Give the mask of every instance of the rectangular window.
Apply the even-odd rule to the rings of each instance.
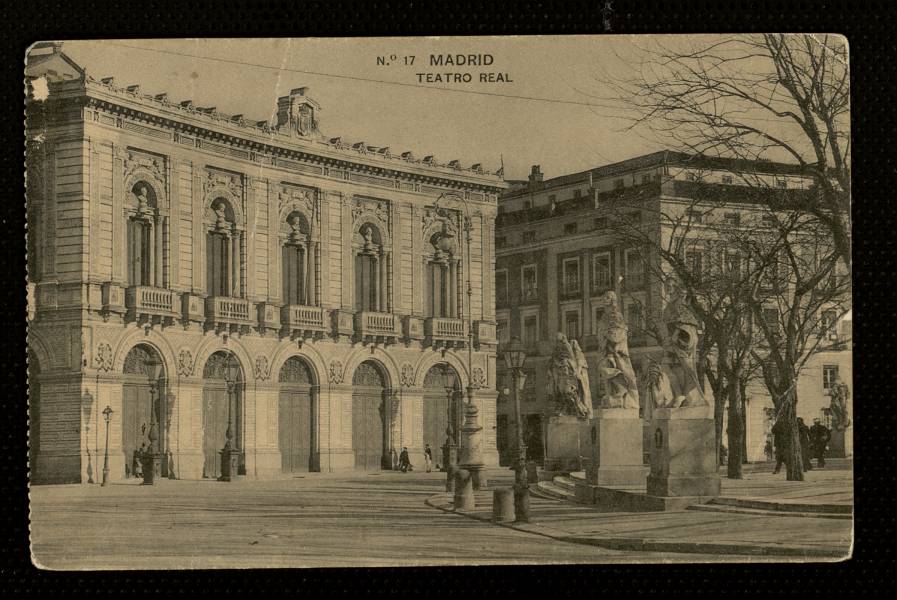
[[[130,219],[128,223],[128,264],[129,268],[128,283],[132,286],[146,286],[151,285],[150,260],[150,230],[146,223],[140,220]]]
[[[538,291],[537,272],[536,265],[526,265],[522,267],[521,274],[522,285],[521,288],[522,299],[526,301],[535,300],[538,296]]]
[[[643,315],[641,303],[632,303],[627,306],[626,317],[630,337],[637,339],[641,337],[643,333]]]
[[[304,296],[304,285],[303,287],[305,259],[302,249],[297,246],[289,245],[282,246],[282,257],[283,299],[286,304],[298,305],[306,303]]]
[[[619,179],[615,179],[613,184],[615,190],[623,189],[625,184],[623,179],[621,178]]]
[[[704,275],[704,266],[703,253],[699,250],[690,250],[685,252],[685,259],[691,275],[698,284],[702,282]]]
[[[508,304],[508,279],[506,270],[502,269],[503,270],[496,270],[495,275],[495,291],[496,303],[500,305]]]
[[[449,293],[448,270],[444,264],[433,262],[428,263],[428,284],[427,289],[429,314],[433,317],[449,317],[449,304],[450,298]]]
[[[612,289],[611,256],[608,252],[592,254],[591,273],[592,294],[602,293],[607,290]]]
[[[644,285],[644,264],[640,252],[635,250],[631,250],[626,252],[625,269],[625,274],[624,283],[628,289],[638,288]]]
[[[577,232],[577,224],[578,223],[574,222],[573,223],[569,223],[565,224],[564,229],[565,234],[569,235],[572,234],[576,234]]]
[[[568,339],[572,340],[580,338],[579,317],[579,313],[576,311],[569,311],[565,313],[565,333]]]
[[[377,311],[379,304],[377,296],[377,273],[375,257],[363,254],[356,254],[356,309],[362,311]]]
[[[209,233],[207,237],[207,291],[210,296],[230,296],[231,294],[228,288],[228,274],[230,267],[229,245],[227,239],[224,235],[216,233]]]
[[[536,231],[524,231],[521,236],[523,244],[534,243],[536,239]]]
[[[527,346],[534,346],[538,340],[538,319],[537,315],[533,315],[524,317],[523,330],[523,343]]]
[[[834,382],[837,378],[839,373],[839,365],[823,365],[823,390],[826,391],[830,390]]]
[[[563,288],[565,294],[578,294],[580,291],[580,265],[579,258],[570,258],[563,260]]]
[[[836,328],[837,318],[837,311],[830,309],[822,311],[820,322],[820,330],[823,336],[824,336],[828,339],[837,339],[837,332]]]

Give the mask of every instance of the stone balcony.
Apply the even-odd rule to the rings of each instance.
[[[281,308],[281,322],[283,335],[295,340],[310,339],[322,337],[328,328],[325,319],[325,312],[323,308],[319,307],[300,305],[286,305]]]
[[[219,333],[223,331],[246,333],[253,327],[257,325],[256,312],[251,302],[240,298],[218,296],[205,298],[206,329],[213,329]]]
[[[125,296],[126,320],[144,324],[154,324],[171,325],[180,316],[178,296],[175,292],[165,289],[146,286],[133,286],[126,289]]]
[[[386,344],[395,343],[401,335],[401,325],[399,317],[395,314],[366,311],[355,313],[354,324],[354,331],[356,340],[365,343]]]
[[[437,317],[431,317],[424,320],[424,331],[425,343],[435,348],[443,347],[447,348],[456,347],[463,347],[466,340],[466,334],[464,323],[461,319]]]

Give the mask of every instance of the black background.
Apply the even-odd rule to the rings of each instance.
[[[895,510],[889,494],[895,477],[893,435],[895,429],[893,348],[895,312],[891,293],[895,287],[894,102],[897,15],[889,2],[680,1],[614,2],[459,2],[435,3],[315,1],[279,4],[272,2],[69,2],[26,1],[0,7],[5,76],[0,92],[4,116],[1,158],[5,184],[0,202],[0,264],[5,281],[0,291],[0,374],[4,381],[0,397],[0,482],[4,506],[0,514],[0,589],[13,598],[44,592],[58,597],[140,595],[187,597],[205,593],[223,597],[249,592],[318,596],[414,595],[421,598],[453,592],[457,598],[511,593],[552,600],[560,597],[597,598],[615,590],[632,597],[686,597],[757,592],[769,596],[884,594],[893,581]],[[97,38],[190,37],[591,34],[769,32],[843,33],[849,38],[851,56],[854,222],[854,365],[856,509],[854,558],[836,564],[605,565],[477,568],[277,570],[155,572],[138,570],[131,572],[65,573],[41,571],[31,565],[28,545],[26,328],[23,94],[23,71],[26,48],[34,41]]]

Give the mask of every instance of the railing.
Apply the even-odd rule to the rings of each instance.
[[[383,336],[397,336],[396,316],[390,313],[369,312],[356,313],[356,331],[362,335]]]
[[[430,317],[425,322],[425,333],[428,337],[449,338],[464,338],[466,334],[463,321],[459,319],[450,318]]]
[[[324,310],[318,307],[299,305],[288,305],[283,307],[281,315],[282,323],[284,327],[290,330],[323,331],[327,328],[324,319]]]
[[[208,318],[215,322],[225,322],[243,324],[247,324],[253,321],[252,314],[252,303],[247,300],[243,299],[227,297],[211,297],[206,299],[206,310]]]
[[[174,292],[165,289],[146,286],[134,286],[127,289],[125,297],[126,304],[126,308],[137,314],[146,314],[168,316],[172,316],[177,314],[177,308],[175,304],[176,296]]]

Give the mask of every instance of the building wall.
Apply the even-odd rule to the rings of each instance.
[[[352,469],[352,376],[361,361],[376,362],[397,404],[395,447],[405,446],[422,463],[423,384],[427,371],[437,363],[452,365],[465,386],[472,385],[479,410],[487,465],[495,462],[495,348],[494,302],[491,277],[496,193],[504,186],[499,178],[476,171],[387,158],[296,135],[285,127],[263,132],[228,119],[202,114],[97,82],[72,81],[51,85],[51,100],[29,107],[29,137],[42,169],[42,186],[29,188],[29,214],[38,216],[33,234],[40,247],[40,268],[31,271],[35,312],[29,328],[33,381],[41,390],[34,481],[84,481],[99,474],[98,458],[105,448],[101,411],[108,405],[115,415],[122,415],[122,367],[125,356],[138,343],[154,348],[163,359],[165,377],[175,398],[170,436],[178,477],[201,477],[203,372],[206,359],[219,349],[236,355],[244,375],[244,440],[247,476],[270,477],[281,471],[277,435],[278,370],[290,356],[300,356],[313,372],[321,470]],[[436,200],[458,226],[455,257],[469,273],[473,296],[463,295],[464,271],[457,282],[463,317],[471,322],[472,371],[468,368],[467,335],[427,334],[422,256],[429,252]],[[324,320],[321,332],[290,328],[282,323],[281,242],[285,216],[292,209],[305,211],[319,251],[312,275]],[[171,294],[171,315],[133,304],[128,286],[126,211],[136,182],[150,186],[158,204],[162,262],[156,287]],[[213,200],[227,197],[242,233],[240,280],[242,302],[249,302],[249,318],[233,322],[211,313],[206,301],[206,237]],[[382,225],[383,247],[392,257],[384,277],[394,328],[386,332],[368,331],[355,314],[353,242],[363,221]],[[112,478],[124,476],[120,423],[112,417],[109,446]],[[470,255],[464,243],[464,217],[470,222]]]

